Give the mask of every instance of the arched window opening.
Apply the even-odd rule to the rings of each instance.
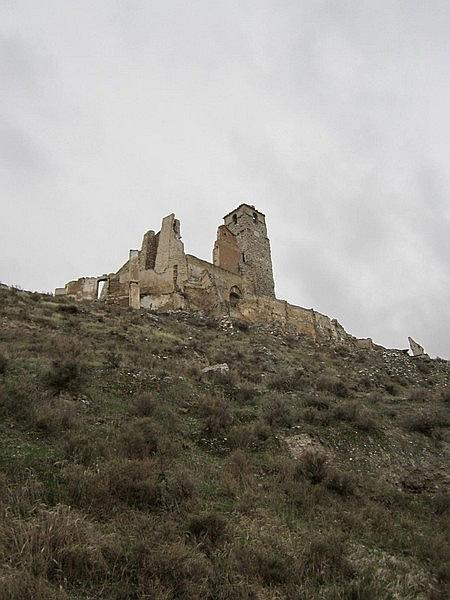
[[[238,218],[236,214],[233,214],[233,223],[236,224],[237,224],[238,220]]]
[[[242,262],[245,263],[246,263],[246,258],[245,253],[242,253],[241,256]]]
[[[242,298],[242,294],[240,290],[237,286],[233,286],[230,291],[230,302],[231,306],[236,306],[238,303]]]
[[[255,212],[253,212],[253,221],[256,225],[258,222],[258,214]]]

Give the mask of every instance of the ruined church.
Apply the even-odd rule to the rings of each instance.
[[[66,284],[64,288],[57,288],[54,295],[67,297],[79,301],[99,301],[139,309],[151,309],[157,311],[185,310],[198,311],[214,316],[226,315],[259,325],[278,325],[293,333],[306,335],[317,340],[333,340],[347,342],[353,339],[337,321],[310,309],[294,306],[284,301],[276,299],[270,246],[265,215],[249,204],[242,204],[225,216],[223,224],[219,226],[211,263],[185,253],[180,224],[173,213],[164,218],[159,233],[151,230],[144,235],[140,250],[130,249],[128,259],[117,272],[94,277],[84,277]]]

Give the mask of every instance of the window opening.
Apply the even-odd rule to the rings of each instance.
[[[107,282],[105,281],[107,280],[102,280],[97,283],[97,292],[96,296],[97,300],[100,300],[102,295],[103,290]]]

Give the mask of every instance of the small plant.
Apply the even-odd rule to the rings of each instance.
[[[141,393],[133,398],[131,405],[131,412],[139,416],[143,417],[147,417],[151,416],[155,413],[157,406],[157,400],[153,394],[149,393]]]
[[[283,372],[273,375],[268,382],[268,387],[271,389],[282,392],[296,391],[305,389],[309,384],[309,380],[304,370],[302,369],[298,369],[293,372]]]
[[[347,398],[350,394],[349,390],[346,384],[341,380],[331,376],[325,375],[321,375],[317,381],[317,388],[318,390],[330,392],[332,394],[341,398]]]
[[[66,390],[70,390],[76,388],[81,383],[82,377],[82,368],[80,363],[70,357],[66,360],[57,360],[53,361],[51,369],[46,373],[46,381],[49,387],[53,389],[56,394]]]
[[[50,401],[36,404],[34,410],[34,423],[37,428],[49,434],[60,432],[71,429],[76,425],[78,418],[75,403],[69,399],[62,397]]]
[[[327,488],[333,491],[342,496],[348,496],[353,494],[355,489],[355,482],[354,477],[350,474],[339,470],[334,468],[330,468],[326,477],[325,484]]]
[[[58,307],[58,311],[64,314],[75,315],[73,314],[77,314],[80,312],[78,306],[73,304],[60,304]]]
[[[154,454],[158,451],[162,434],[155,426],[154,422],[148,418],[142,418],[127,424],[118,435],[119,445],[126,457],[134,459],[139,458],[145,458]]]
[[[295,423],[295,418],[291,408],[283,397],[277,395],[273,395],[268,398],[265,408],[264,418],[269,425],[274,426],[290,427]]]
[[[438,411],[432,412],[419,411],[410,414],[404,419],[403,423],[406,429],[414,432],[418,432],[423,434],[429,436],[433,433],[435,429],[448,427],[449,423],[448,417],[444,413],[436,412]]]
[[[302,557],[304,575],[317,578],[320,582],[326,577],[335,577],[342,576],[349,577],[352,573],[351,567],[346,557],[346,548],[344,540],[336,534],[331,533],[318,536],[305,547]]]
[[[0,353],[0,375],[2,375],[6,373],[7,368],[8,364],[8,360],[4,354]]]
[[[295,480],[300,480],[303,478],[309,480],[312,484],[317,484],[323,481],[326,477],[328,473],[327,460],[326,456],[321,452],[314,450],[306,450],[301,456],[297,463],[296,463],[293,476]]]
[[[448,388],[446,389],[444,389],[441,394],[441,400],[445,403],[450,405],[450,389]]]
[[[210,545],[216,545],[225,539],[227,531],[227,521],[222,515],[216,512],[204,512],[202,513],[191,517],[188,523],[187,528],[188,532],[201,542]]]
[[[228,405],[223,398],[218,397],[203,403],[204,419],[204,430],[209,434],[216,435],[224,432],[233,422],[233,418]]]

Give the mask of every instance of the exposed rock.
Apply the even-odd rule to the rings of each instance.
[[[224,373],[230,371],[229,367],[227,363],[221,363],[223,364],[218,364],[203,368],[201,372],[204,373],[208,373],[212,372],[217,373]]]
[[[414,357],[427,356],[425,352],[423,347],[410,337],[408,337],[408,339],[412,353]]]
[[[284,437],[284,441],[285,441],[288,447],[289,452],[294,459],[298,459],[308,450],[314,449],[323,451],[323,447],[321,443],[313,439],[309,434],[305,433],[301,433],[293,435]]]

